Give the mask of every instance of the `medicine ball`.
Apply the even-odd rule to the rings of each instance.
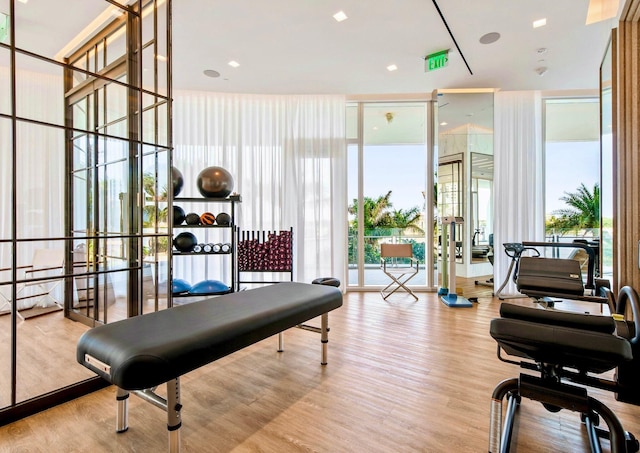
[[[197,239],[195,235],[189,232],[182,232],[175,237],[173,241],[173,245],[178,251],[187,253],[188,252],[192,252],[197,244]]]
[[[185,213],[183,209],[179,206],[174,205],[173,208],[173,225],[178,225],[182,224],[185,220]]]
[[[215,221],[215,215],[209,212],[204,212],[200,217],[200,221],[202,225],[213,225]]]
[[[229,226],[231,223],[231,217],[229,214],[222,212],[217,215],[216,220],[217,224],[223,226]]]
[[[184,181],[182,173],[175,167],[172,167],[172,175],[173,195],[174,197],[178,196],[182,189],[184,184]]]
[[[234,182],[232,175],[224,168],[216,166],[208,167],[201,171],[197,178],[197,188],[204,197],[211,198],[225,198],[232,193]]]
[[[186,215],[186,223],[189,225],[199,225],[200,223],[200,216],[196,213],[190,213]]]

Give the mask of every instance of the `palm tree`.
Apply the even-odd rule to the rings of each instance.
[[[548,221],[547,226],[548,229],[554,228],[559,229],[571,230],[599,228],[600,224],[600,191],[599,184],[595,183],[591,193],[584,183],[581,183],[576,192],[565,192],[565,195],[559,199],[563,201],[570,207],[564,209],[560,209],[553,212],[554,216]]]
[[[407,230],[413,233],[424,234],[424,230],[420,226],[420,221],[422,218],[422,213],[419,207],[415,207],[405,210],[401,209],[395,210],[391,213],[391,217],[394,227],[403,230]]]

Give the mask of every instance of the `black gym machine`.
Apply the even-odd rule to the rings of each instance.
[[[550,413],[566,409],[579,413],[587,431],[591,452],[598,453],[602,451],[600,439],[609,439],[611,453],[634,453],[639,451],[639,445],[634,436],[626,431],[613,411],[601,402],[588,395],[588,387],[614,392],[616,400],[640,406],[640,305],[638,294],[631,287],[623,287],[616,298],[612,294],[608,296],[615,309],[612,316],[606,316],[567,312],[503,303],[500,308],[501,317],[491,320],[490,333],[498,344],[498,358],[504,362],[517,365],[530,373],[521,373],[519,377],[502,381],[493,391],[491,406],[489,448],[490,453],[508,453],[512,442],[514,421],[517,409],[523,397],[540,402]],[[597,375],[615,369],[614,379],[605,379]],[[502,402],[506,397],[507,409],[503,420]],[[521,361],[504,358],[502,351],[509,356],[525,359]],[[598,427],[601,418],[609,430]],[[629,310],[633,314],[633,321],[626,318]],[[612,293],[608,288],[603,288],[603,293]]]

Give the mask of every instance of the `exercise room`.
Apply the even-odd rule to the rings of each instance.
[[[638,185],[639,52],[637,42],[640,0],[545,1],[499,5],[489,1],[301,2],[130,0],[0,0],[0,452],[509,452],[639,452],[640,425],[640,189]]]

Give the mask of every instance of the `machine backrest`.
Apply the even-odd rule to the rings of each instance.
[[[581,267],[579,261],[568,259],[528,257],[521,257],[517,277],[517,286],[519,291],[526,295],[528,291],[545,291],[551,293],[556,293],[580,296],[584,295],[584,287],[582,279]]]

